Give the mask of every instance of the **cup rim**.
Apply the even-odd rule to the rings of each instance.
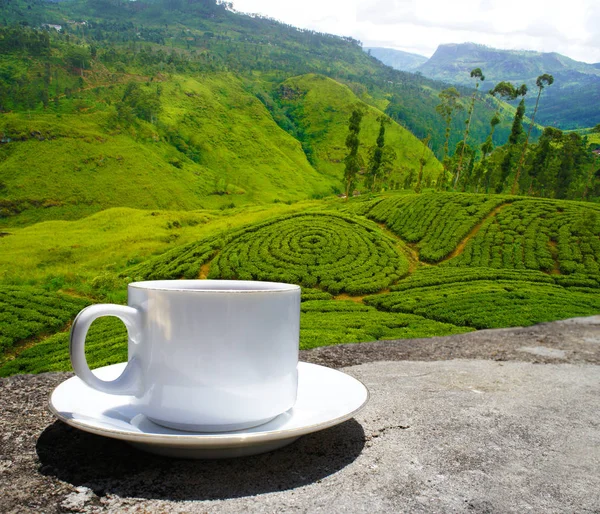
[[[235,280],[183,279],[185,280],[156,280],[132,282],[128,284],[128,288],[152,291],[164,291],[192,293],[214,293],[221,294],[276,293],[299,291],[301,289],[299,285],[278,282]]]

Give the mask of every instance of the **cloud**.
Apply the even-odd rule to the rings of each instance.
[[[462,0],[458,3],[445,0],[304,0],[300,3],[277,0],[234,0],[235,9],[247,12],[260,12],[296,26],[357,38],[367,46],[383,46],[417,53],[428,56],[432,54],[439,44],[473,42],[497,48],[512,49],[526,49],[547,52],[557,52],[585,62],[600,62],[600,10],[595,5],[598,0],[571,0],[550,5],[543,0]]]

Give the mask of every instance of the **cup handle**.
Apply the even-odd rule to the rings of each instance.
[[[94,320],[103,316],[113,316],[121,319],[126,326],[129,338],[134,343],[138,343],[141,327],[141,312],[133,307],[113,304],[95,304],[87,307],[78,313],[72,325],[70,336],[70,357],[73,368],[76,374],[84,383],[93,388],[105,393],[120,395],[135,395],[142,392],[141,367],[139,361],[136,357],[131,358],[121,375],[114,380],[110,381],[103,380],[94,375],[88,366],[85,354],[85,341],[89,328]]]

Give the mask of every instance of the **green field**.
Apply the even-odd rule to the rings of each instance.
[[[1,300],[11,307],[0,321],[15,329],[3,343],[5,354],[0,364],[0,375],[68,369],[68,324],[80,307],[96,301],[126,302],[126,284],[132,280],[192,278],[282,280],[302,285],[301,348],[343,343],[454,334],[479,329],[529,325],[544,321],[597,314],[600,310],[600,208],[593,204],[519,197],[440,193],[361,197],[347,201],[338,198],[224,210],[179,212],[110,209],[81,220],[45,222],[24,228],[13,228],[10,235],[0,238]],[[90,363],[96,366],[126,360],[126,330],[118,320],[106,319],[94,323],[88,344]]]

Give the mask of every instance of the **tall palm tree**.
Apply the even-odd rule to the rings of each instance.
[[[477,91],[481,81],[482,83],[485,78],[480,68],[474,68],[470,73],[470,78],[475,78],[476,83],[475,86],[475,90],[472,95],[471,104],[468,112],[469,116],[466,122],[466,128],[460,155],[457,171],[454,182],[453,188],[455,189],[459,179],[462,167],[463,160],[464,156],[464,151],[469,133],[476,97]]]
[[[444,120],[446,124],[444,148],[444,152],[442,161],[444,168],[444,172],[446,172],[448,167],[448,161],[447,157],[449,149],[449,140],[451,132],[451,126],[452,118],[454,113],[463,109],[463,105],[459,103],[460,93],[454,87],[450,87],[440,92],[439,96],[441,103],[436,106],[436,111]]]
[[[518,183],[525,158],[525,155],[531,131],[533,127],[535,116],[537,112],[540,97],[542,91],[546,85],[551,85],[554,81],[553,75],[548,74],[544,74],[537,77],[536,82],[537,87],[539,88],[533,115],[532,115],[530,124],[520,158],[517,170],[510,194],[516,194],[518,187]]]

